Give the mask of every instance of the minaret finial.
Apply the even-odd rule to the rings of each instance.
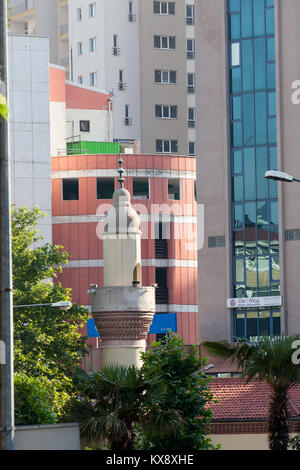
[[[119,188],[122,189],[123,189],[124,185],[124,180],[123,176],[124,170],[122,167],[123,160],[121,159],[123,158],[119,158],[118,162],[120,165],[119,170],[118,168],[118,172],[120,176],[118,180],[120,184]]]

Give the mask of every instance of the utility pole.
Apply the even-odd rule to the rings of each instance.
[[[8,123],[4,118],[0,116],[0,450],[12,450],[14,447],[14,410],[13,387],[13,326],[12,281],[11,240],[10,201],[10,171],[9,148],[9,132]],[[0,92],[7,98],[8,82],[7,47],[7,0],[1,0],[0,5],[0,69],[1,87]]]

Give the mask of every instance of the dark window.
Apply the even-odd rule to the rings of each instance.
[[[112,199],[114,191],[114,179],[112,178],[97,178],[97,199]]]
[[[77,178],[73,178],[71,179],[64,179],[62,180],[62,184],[63,200],[79,200],[79,189],[78,180]]]
[[[168,179],[168,199],[171,200],[180,200],[180,180],[178,179]]]
[[[156,289],[156,303],[159,304],[168,304],[169,300],[168,295],[167,272],[167,268],[156,268],[156,284],[157,282],[158,286]]]
[[[149,199],[149,182],[147,178],[133,178],[133,197],[136,198],[145,199]]]
[[[158,259],[167,259],[168,257],[168,239],[169,235],[168,230],[170,229],[166,225],[161,222],[159,222],[157,227],[158,231],[159,232],[154,235],[156,235],[155,244],[155,258]]]
[[[190,156],[194,156],[195,154],[195,142],[189,142],[189,154]]]
[[[81,120],[80,123],[80,131],[83,132],[90,132],[90,121]]]

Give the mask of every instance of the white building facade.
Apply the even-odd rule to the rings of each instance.
[[[51,183],[50,152],[50,121],[49,98],[49,42],[48,38],[33,36],[20,36],[9,36],[9,93],[10,127],[11,167],[11,198],[16,207],[26,207],[31,209],[37,204],[47,215],[38,227],[44,237],[45,242],[51,242],[52,238],[51,217]]]

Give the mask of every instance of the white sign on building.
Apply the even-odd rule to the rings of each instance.
[[[282,304],[282,296],[275,296],[271,297],[263,297],[241,298],[231,298],[227,299],[227,308],[233,309],[234,308],[238,308],[261,307],[274,307],[281,306]]]

